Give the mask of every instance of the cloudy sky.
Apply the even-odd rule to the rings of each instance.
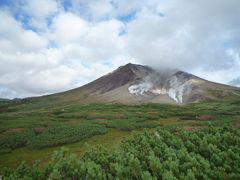
[[[114,0],[0,0],[0,97],[7,98],[34,96],[58,92],[80,86],[129,62],[143,64],[161,68],[178,68],[213,81],[235,85],[240,85],[240,0],[234,0]]]

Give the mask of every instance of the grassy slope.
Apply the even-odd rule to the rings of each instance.
[[[0,138],[4,139],[12,135],[18,137],[26,130],[37,131],[32,138],[37,138],[39,134],[45,133],[45,130],[49,129],[53,129],[60,126],[63,127],[71,125],[96,125],[96,124],[108,129],[108,133],[101,135],[96,135],[76,143],[69,142],[67,146],[70,150],[70,152],[81,154],[87,149],[86,143],[93,145],[98,144],[103,144],[109,149],[118,147],[120,141],[131,134],[130,130],[140,130],[145,127],[154,128],[158,126],[165,126],[169,128],[176,126],[204,126],[209,123],[217,126],[227,123],[239,123],[240,117],[240,101],[208,102],[183,106],[179,106],[155,104],[150,104],[138,106],[131,106],[116,104],[105,105],[101,104],[81,105],[75,104],[68,106],[64,105],[46,108],[48,103],[52,104],[48,101],[40,103],[31,103],[11,104],[2,106],[0,113]],[[59,148],[61,146],[39,149],[24,144],[19,148],[0,153],[0,168],[5,166],[12,167],[16,167],[23,159],[29,163],[31,163],[39,158],[43,163],[47,161],[54,150]],[[200,117],[203,115],[210,115],[211,119],[203,121],[199,121],[196,117]]]
[[[29,164],[33,164],[36,160],[40,160],[42,164],[43,165],[48,162],[52,155],[54,151],[61,149],[61,146],[56,146],[58,147],[53,147],[41,149],[33,149],[27,148],[25,147],[14,150],[10,153],[4,153],[0,154],[0,165],[0,169],[4,167],[17,167],[21,161],[25,161],[29,163]],[[102,144],[102,145],[110,150],[117,148],[121,141],[130,136],[132,132],[126,131],[119,131],[114,129],[110,129],[107,134],[103,135],[97,135],[91,138],[85,139],[80,142],[67,145],[63,146],[69,149],[69,151],[77,154],[81,156],[82,155],[86,152],[89,146],[93,146],[97,144]]]

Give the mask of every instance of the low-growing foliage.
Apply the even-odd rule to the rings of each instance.
[[[72,143],[81,141],[81,140],[95,135],[102,134],[106,133],[107,131],[106,127],[99,125],[79,124],[81,125],[68,125],[56,127],[50,127],[46,129],[41,132],[37,132],[33,130],[26,130],[22,132],[10,134],[8,136],[8,134],[0,138],[0,152],[8,152],[12,150],[20,147],[27,146],[33,148],[42,148],[55,146]]]
[[[90,137],[99,134],[103,134],[107,132],[107,130],[104,126],[96,125],[69,125],[65,126],[61,126],[59,127],[50,128],[44,131],[40,134],[32,138],[28,141],[27,145],[34,148],[41,148],[55,146],[72,143],[81,141],[82,139]]]
[[[15,170],[6,169],[2,171],[3,179],[124,179],[200,179],[240,179],[240,129],[235,129],[231,127],[215,128],[211,127],[202,131],[189,132],[178,129],[174,131],[159,129],[152,133],[146,132],[136,134],[134,137],[123,142],[120,149],[112,152],[107,151],[104,147],[98,146],[90,150],[81,158],[74,155],[69,155],[64,149],[54,153],[51,162],[43,169],[39,169],[36,165],[32,167],[22,164]]]
[[[17,148],[22,147],[26,145],[29,138],[33,136],[34,136],[34,132],[31,130],[25,130],[25,131],[18,133],[7,134],[1,137],[0,138],[0,152],[5,153]]]
[[[111,123],[107,124],[107,127],[119,129],[118,130],[128,131],[141,128],[154,128],[160,125],[159,123],[153,122],[148,122],[141,119],[140,120],[138,119],[130,119],[124,120],[121,119],[117,120],[113,120],[109,122]]]
[[[158,126],[164,126],[165,129],[173,129],[179,126],[217,126],[221,127],[225,124],[234,124],[239,127],[240,111],[239,105],[240,100],[236,100],[195,103],[181,106],[161,104],[128,105],[118,104],[90,104],[86,105],[80,104],[60,104],[57,106],[49,106],[48,102],[43,101],[35,104],[32,100],[21,102],[9,102],[3,105],[0,104],[0,168],[5,166],[14,167],[24,158],[30,165],[37,157],[35,151],[41,148],[41,152],[53,149],[47,147],[69,144],[82,141],[83,138],[88,137],[90,142],[92,136],[104,133],[107,129],[110,130],[113,128],[117,131],[121,131],[121,133],[131,133],[125,131],[139,130],[146,128],[154,128]],[[18,154],[18,151],[26,151],[35,155],[32,159]],[[39,159],[47,159],[44,153],[41,153]],[[149,177],[148,172],[145,172],[144,177]],[[86,126],[86,130],[82,130],[82,126]],[[17,132],[14,131],[20,129],[22,130]],[[169,172],[165,173],[170,176]],[[105,136],[101,136],[104,140]],[[93,132],[88,129],[93,129]],[[81,150],[82,147],[77,147]]]

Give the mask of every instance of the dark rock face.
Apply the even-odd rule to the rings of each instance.
[[[140,80],[144,77],[148,75],[153,71],[150,67],[132,64],[127,64],[127,65],[119,67],[118,69],[96,80],[89,84],[91,86],[93,86],[93,91],[97,91],[100,93],[104,93],[110,91],[114,89],[125,85],[134,81]]]

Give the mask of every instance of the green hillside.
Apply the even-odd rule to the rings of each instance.
[[[33,164],[35,160],[41,160],[41,166],[44,166],[49,160],[53,152],[64,146],[68,147],[70,151],[82,156],[89,148],[87,144],[94,145],[101,144],[108,149],[117,149],[122,140],[130,137],[133,131],[142,131],[145,127],[154,132],[156,128],[164,128],[171,129],[176,127],[180,127],[188,131],[205,129],[211,126],[223,126],[227,124],[231,124],[235,127],[239,127],[240,113],[240,101],[205,102],[181,106],[160,104],[148,104],[135,106],[131,105],[114,104],[64,105],[45,108],[45,104],[38,103],[24,102],[12,102],[0,106],[0,122],[0,167],[17,167],[21,161],[25,161],[29,164]]]

